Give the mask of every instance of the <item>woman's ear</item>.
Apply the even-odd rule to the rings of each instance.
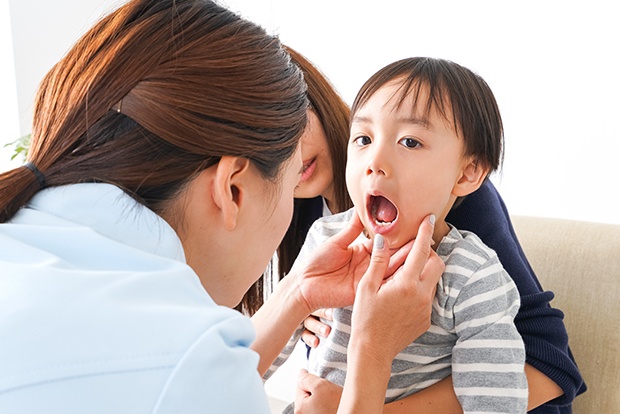
[[[215,204],[222,215],[226,230],[233,230],[236,226],[238,222],[239,211],[246,197],[246,178],[250,163],[249,159],[229,156],[222,156],[216,167],[215,177],[212,189],[212,196]]]
[[[458,197],[465,196],[474,192],[481,186],[488,173],[488,168],[483,166],[475,160],[471,159],[465,164],[460,177],[455,184],[453,190],[453,194]]]

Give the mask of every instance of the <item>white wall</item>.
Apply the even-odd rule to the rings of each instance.
[[[15,71],[13,53],[11,26],[8,0],[0,0],[0,111],[0,125],[2,129],[0,131],[0,171],[9,168],[11,155],[10,149],[3,146],[7,143],[11,142],[20,136],[18,119],[17,96],[17,92],[15,80]]]
[[[619,51],[620,27],[613,2],[598,0],[584,2],[544,1],[499,2],[492,0],[406,2],[401,0],[370,1],[318,0],[310,3],[285,0],[227,0],[230,7],[262,25],[315,62],[329,76],[349,104],[362,83],[375,71],[389,62],[406,56],[423,55],[451,59],[472,69],[484,77],[494,90],[504,118],[507,146],[503,174],[493,178],[513,214],[549,216],[592,221],[620,223],[617,205],[620,198],[617,193],[619,174],[615,168],[620,150],[620,78]],[[118,2],[113,0],[29,0],[10,0],[22,134],[29,131],[31,103],[36,85],[42,76],[67,49],[72,41],[99,16]]]

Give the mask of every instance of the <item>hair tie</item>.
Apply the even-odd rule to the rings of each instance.
[[[36,165],[31,162],[25,162],[27,163],[23,165],[25,167],[31,171],[35,176],[37,180],[40,185],[41,189],[46,188],[47,184],[45,177],[41,171],[36,167]]]

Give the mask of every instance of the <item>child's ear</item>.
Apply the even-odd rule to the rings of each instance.
[[[453,190],[453,194],[458,197],[465,196],[474,192],[481,186],[488,173],[488,168],[483,166],[475,160],[471,159],[465,164],[460,177],[455,184]]]
[[[233,230],[237,225],[240,209],[245,199],[246,191],[246,177],[250,163],[249,159],[239,157],[223,156],[217,164],[214,182],[212,189],[212,196],[215,204],[220,211],[227,230]]]

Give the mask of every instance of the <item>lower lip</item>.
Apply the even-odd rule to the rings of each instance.
[[[308,180],[313,174],[316,168],[316,159],[313,159],[306,169],[303,172],[300,178],[300,182],[303,182]]]

